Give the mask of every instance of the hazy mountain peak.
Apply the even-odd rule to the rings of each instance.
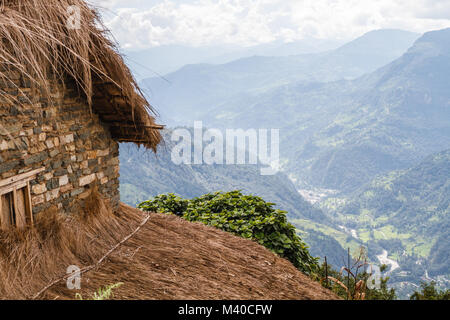
[[[426,33],[416,41],[413,47],[409,51],[410,53],[417,52],[417,53],[422,52],[433,49],[435,50],[436,54],[449,53],[450,51],[450,27],[445,29],[432,31]]]
[[[415,41],[411,48],[401,57],[374,74],[379,86],[386,88],[391,87],[404,87],[407,83],[409,87],[415,87],[416,92],[419,90],[430,95],[433,92],[438,92],[438,95],[448,98],[448,84],[450,65],[450,61],[448,57],[450,54],[450,28],[428,32]],[[444,99],[431,99],[438,104],[445,104]],[[429,98],[421,101],[426,105]]]
[[[364,52],[372,53],[375,51],[382,55],[386,50],[386,48],[390,48],[390,53],[394,51],[400,55],[404,53],[406,48],[410,47],[421,35],[417,33],[395,29],[381,29],[375,30],[366,33],[360,37],[340,47],[337,51],[343,54],[352,54]]]

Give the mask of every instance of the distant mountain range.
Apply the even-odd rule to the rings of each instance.
[[[377,174],[389,171],[408,167],[430,154],[450,147],[450,91],[448,85],[450,81],[450,29],[426,33],[400,58],[373,73],[353,81],[324,85],[308,92],[310,110],[319,105],[320,113],[307,112],[308,117],[300,116],[297,121],[284,127],[289,136],[285,141],[285,149],[297,151],[287,157],[291,160],[286,170],[295,174],[296,178],[317,186],[344,191],[348,191],[367,182]],[[306,137],[302,146],[297,141],[293,145],[294,137]],[[315,116],[323,119],[318,121],[310,118]],[[297,110],[296,114],[302,114],[302,110]]]
[[[236,101],[246,103],[247,96],[258,96],[278,87],[295,82],[324,82],[345,79],[352,79],[374,70],[388,63],[397,58],[410,47],[419,36],[418,34],[396,30],[381,30],[371,32],[335,50],[319,53],[288,56],[254,56],[219,65],[202,64],[186,66],[177,71],[161,77],[155,77],[143,80],[141,85],[147,93],[149,98],[161,113],[163,122],[170,124],[193,125],[188,123],[194,120],[200,120],[218,109],[222,110],[221,115],[226,117],[228,107],[235,108]]]
[[[449,37],[450,29],[426,33],[401,57],[376,71],[351,81],[344,80],[325,83],[296,82],[265,90],[241,93],[219,102],[217,107],[199,117],[212,127],[239,128],[280,128],[281,154],[285,161],[285,171],[296,183],[299,188],[317,187],[348,192],[368,182],[377,174],[411,166],[430,154],[450,147],[450,109],[448,105],[450,94],[447,85],[450,81],[450,52],[445,44]]]
[[[149,94],[163,115],[168,113],[178,121],[189,122],[195,120],[203,120],[207,126],[223,128],[281,128],[281,152],[285,164],[284,169],[300,188],[317,187],[348,192],[368,182],[377,174],[411,166],[427,155],[450,146],[450,111],[448,107],[449,91],[445,85],[450,81],[449,51],[447,47],[449,29],[426,33],[407,52],[407,45],[415,39],[415,34],[389,30],[372,32],[330,53],[310,56],[276,57],[254,57],[219,66],[202,65],[186,67],[167,77],[170,83],[160,84],[161,79],[150,79],[143,82],[144,86],[154,89]],[[389,61],[388,55],[394,59],[401,51],[402,45],[406,53],[387,65],[355,80],[328,81],[359,75]],[[407,40],[391,42],[392,38],[404,35]]]
[[[210,64],[222,64],[247,57],[256,56],[284,56],[316,53],[323,52],[335,49],[344,43],[341,41],[309,38],[291,42],[284,42],[276,41],[244,48],[230,45],[201,47],[196,47],[177,45],[166,45],[143,50],[125,50],[123,53],[129,66],[135,75],[139,80],[151,77],[155,77],[165,75],[176,71],[186,65],[205,63]]]

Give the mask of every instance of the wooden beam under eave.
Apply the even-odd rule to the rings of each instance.
[[[112,129],[121,128],[132,128],[136,129],[145,128],[158,130],[162,130],[166,127],[162,125],[149,125],[135,124],[120,123],[116,123],[110,122],[112,123],[104,122],[109,125],[110,125]]]
[[[13,184],[22,180],[24,180],[36,175],[46,170],[45,166],[41,168],[37,169],[21,174],[5,179],[0,181],[0,187],[7,186]]]
[[[129,119],[125,116],[127,115],[117,114],[106,114],[98,113],[100,117],[101,120],[105,123],[118,122],[122,123],[126,121],[132,121],[132,119],[127,120]],[[130,115],[131,117],[131,114]]]
[[[116,140],[119,142],[125,142],[140,143],[147,144],[151,142],[147,140],[132,139],[118,138],[117,138]]]

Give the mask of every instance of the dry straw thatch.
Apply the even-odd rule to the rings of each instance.
[[[80,209],[76,215],[63,215],[54,210],[36,216],[35,225],[24,230],[0,231],[0,299],[75,299],[78,292],[87,300],[99,289],[112,284],[123,283],[114,293],[114,299],[311,299],[339,299],[334,294],[300,272],[288,261],[276,255],[257,243],[199,223],[192,223],[176,216],[152,213],[149,218],[141,211],[121,204],[119,211],[115,213],[108,209],[106,202],[93,191],[84,209]],[[90,270],[82,274],[81,290],[69,290],[66,285],[67,267],[74,264],[83,270]]]
[[[144,97],[130,71],[119,54],[110,34],[104,26],[97,11],[91,7],[83,0],[0,0],[0,82],[9,86],[14,85],[8,78],[8,71],[15,70],[37,87],[43,91],[50,92],[49,73],[57,80],[69,78],[73,79],[82,95],[86,98],[91,110],[99,114],[102,121],[109,125],[114,139],[121,141],[136,142],[154,150],[161,140],[160,126],[155,125],[154,119],[150,114],[155,113]],[[70,24],[73,20],[75,11],[80,13],[79,28],[72,28]],[[76,7],[76,11],[68,9]]]
[[[82,266],[95,265],[111,245],[120,241],[124,234],[130,233],[131,227],[127,224],[131,224],[140,217],[125,217],[121,220],[108,208],[106,202],[100,199],[96,191],[87,200],[86,210],[80,210],[80,214],[69,216],[62,215],[54,208],[49,209],[45,214],[40,214],[37,218],[34,226],[23,229],[0,230],[0,291],[0,299],[22,299],[45,298],[48,293],[42,290],[55,279],[58,279],[68,266],[73,265]],[[62,286],[62,291],[69,295],[75,295]],[[56,293],[62,294],[56,289]]]

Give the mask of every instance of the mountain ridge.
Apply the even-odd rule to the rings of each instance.
[[[162,78],[151,78],[141,81],[141,85],[146,91],[153,102],[161,111],[162,119],[172,121],[170,125],[176,124],[193,125],[182,121],[199,120],[202,114],[217,106],[220,101],[229,98],[230,96],[253,90],[265,90],[289,83],[301,81],[305,82],[332,81],[347,78],[355,78],[382,66],[398,57],[401,52],[407,49],[418,35],[412,33],[400,31],[407,36],[407,41],[389,41],[389,37],[382,37],[384,51],[369,49],[361,51],[357,45],[358,50],[351,58],[345,59],[345,54],[350,54],[351,49],[344,46],[330,52],[280,57],[269,57],[259,56],[241,59],[220,65],[191,65],[183,68]],[[375,42],[380,41],[378,34],[387,31],[375,31],[351,42],[357,44],[367,38],[373,37]],[[355,66],[356,57],[363,62]],[[398,31],[388,31],[397,34]],[[372,64],[366,61],[371,60]]]

